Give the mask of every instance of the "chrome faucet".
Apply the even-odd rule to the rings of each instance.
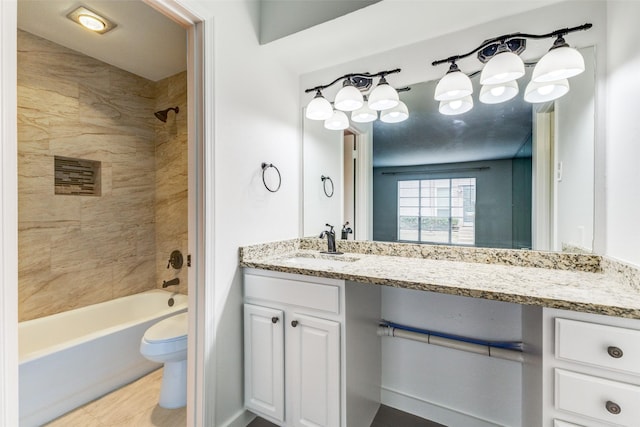
[[[331,228],[329,230],[325,230],[321,232],[319,238],[324,238],[326,235],[328,245],[328,249],[327,249],[326,253],[337,254],[336,247],[335,234],[334,227],[331,225],[327,223],[326,226]]]

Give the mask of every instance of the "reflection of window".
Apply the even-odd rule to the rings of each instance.
[[[475,245],[475,198],[476,178],[459,178],[457,179],[438,179],[398,181],[398,240],[435,243],[449,243],[465,245]]]

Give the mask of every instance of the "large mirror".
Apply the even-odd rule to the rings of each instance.
[[[479,83],[474,77],[474,109],[453,117],[438,113],[438,103],[433,99],[436,81],[413,83],[410,90],[399,95],[410,111],[409,120],[394,124],[382,122],[353,126],[346,132],[326,130],[321,122],[304,119],[303,161],[304,175],[304,236],[315,236],[329,223],[338,227],[347,222],[356,233],[348,238],[470,246],[581,252],[591,252],[593,247],[594,175],[594,127],[595,57],[593,48],[580,49],[587,65],[584,73],[571,79],[571,91],[551,104],[529,104],[523,100],[523,91],[532,69],[520,81],[520,94],[508,102],[490,105],[478,102]],[[324,195],[321,176],[331,176],[336,189],[332,197]]]

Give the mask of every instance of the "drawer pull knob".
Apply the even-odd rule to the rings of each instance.
[[[607,350],[608,354],[613,358],[620,358],[623,356],[623,352],[620,348],[613,346],[609,346]]]
[[[272,323],[275,324],[279,321],[279,318],[275,316],[271,318]]]
[[[616,403],[611,401],[607,401],[605,406],[607,411],[611,414],[616,415],[621,413],[621,407],[617,404]]]
[[[298,322],[297,320],[294,320],[291,322],[291,326],[295,328],[296,326],[297,328]]]

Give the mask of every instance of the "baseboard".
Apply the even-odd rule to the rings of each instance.
[[[219,425],[222,427],[245,427],[252,421],[257,417],[250,412],[243,409],[226,421]]]
[[[453,409],[436,404],[400,391],[382,387],[381,390],[381,403],[386,405],[432,421],[448,426],[483,427],[496,427],[500,425]]]

